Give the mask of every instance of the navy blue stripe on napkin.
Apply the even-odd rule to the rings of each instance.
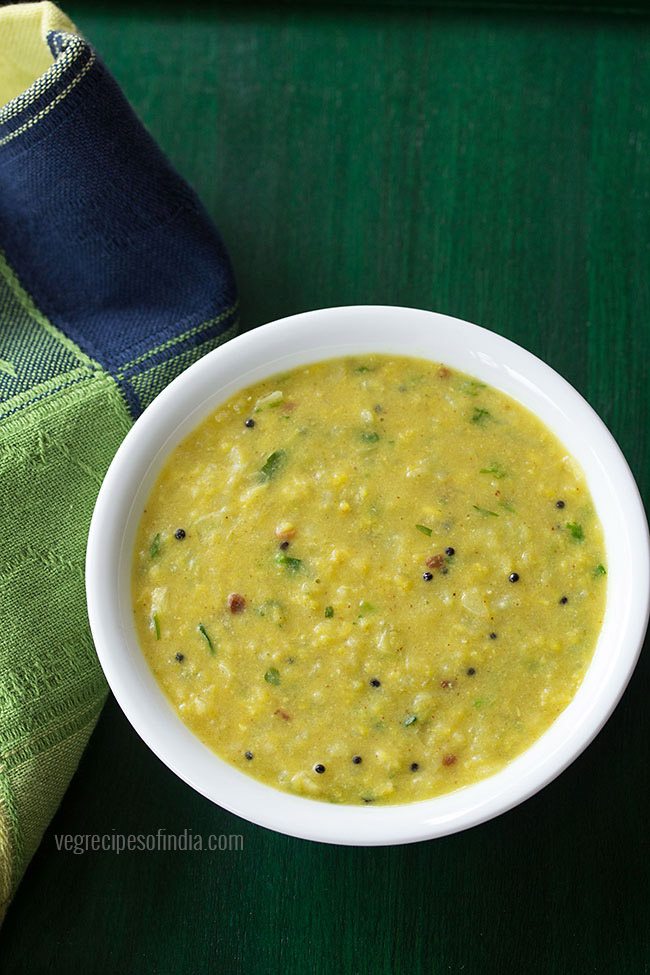
[[[143,407],[137,376],[175,356],[231,333],[236,324],[237,300],[233,272],[221,238],[194,192],[177,174],[133,112],[114,79],[82,37],[54,31],[47,38],[56,61],[33,87],[0,111],[0,247],[23,286],[43,314],[116,378],[134,417]]]

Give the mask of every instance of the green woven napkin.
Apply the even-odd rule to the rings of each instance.
[[[0,9],[0,183],[0,607],[0,918],[73,774],[107,693],[87,626],[83,577],[87,532],[96,495],[110,460],[133,420],[164,385],[193,360],[232,334],[236,327],[235,289],[229,264],[218,235],[191,190],[176,175],[129,108],[113,79],[64,15],[47,2]]]

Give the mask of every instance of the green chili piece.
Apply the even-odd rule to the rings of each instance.
[[[261,481],[266,482],[275,477],[284,465],[286,460],[286,451],[282,450],[278,450],[271,453],[260,470],[259,474]]]
[[[480,473],[485,474],[490,474],[497,479],[501,479],[506,476],[506,471],[499,463],[495,462],[489,467],[480,469]]]
[[[483,508],[477,505],[473,505],[474,510],[485,516],[490,516],[497,517],[499,516],[497,512],[494,512],[488,509]]]
[[[198,630],[205,640],[211,653],[213,656],[216,652],[213,642],[205,627],[203,623],[198,624]]]

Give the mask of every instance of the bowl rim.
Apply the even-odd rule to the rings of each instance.
[[[314,310],[280,319],[248,331],[206,354],[173,380],[138,418],[120,446],[102,483],[91,521],[86,555],[86,588],[89,619],[98,657],[114,696],[135,730],[162,762],[207,799],[252,822],[292,836],[345,845],[382,845],[412,842],[450,834],[489,820],[526,800],[559,775],[592,741],[617,705],[635,667],[647,627],[650,604],[650,552],[647,521],[636,483],[623,455],[606,426],[580,394],[546,363],[510,340],[477,325],[434,312],[396,306],[351,305]],[[576,696],[542,736],[503,769],[479,782],[432,799],[404,804],[368,806],[338,805],[283,792],[239,771],[200,742],[181,721],[150,672],[135,639],[128,592],[134,528],[153,480],[170,450],[205,416],[236,391],[290,366],[362,352],[424,357],[486,380],[532,410],[556,433],[582,465],[605,533],[608,567],[606,616],[592,661]]]

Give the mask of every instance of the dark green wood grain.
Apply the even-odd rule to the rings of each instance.
[[[78,1],[68,10],[94,42],[154,135],[199,192],[224,234],[238,272],[245,326],[313,307],[359,302],[397,303],[431,308],[485,325],[523,344],[565,375],[599,411],[620,442],[647,499],[650,474],[647,428],[650,333],[650,24],[643,20],[526,13],[451,13],[421,9],[224,7],[111,9]],[[467,833],[411,847],[380,849],[333,848],[286,838],[243,823],[202,799],[169,773],[138,740],[113,702],[108,703],[82,765],[8,915],[0,940],[6,971],[181,973],[418,975],[514,973],[634,975],[649,971],[648,660],[643,658],[622,704],[594,744],[562,777],[520,808]],[[242,833],[244,852],[65,855],[56,851],[54,833],[153,833],[160,827],[171,832]]]

